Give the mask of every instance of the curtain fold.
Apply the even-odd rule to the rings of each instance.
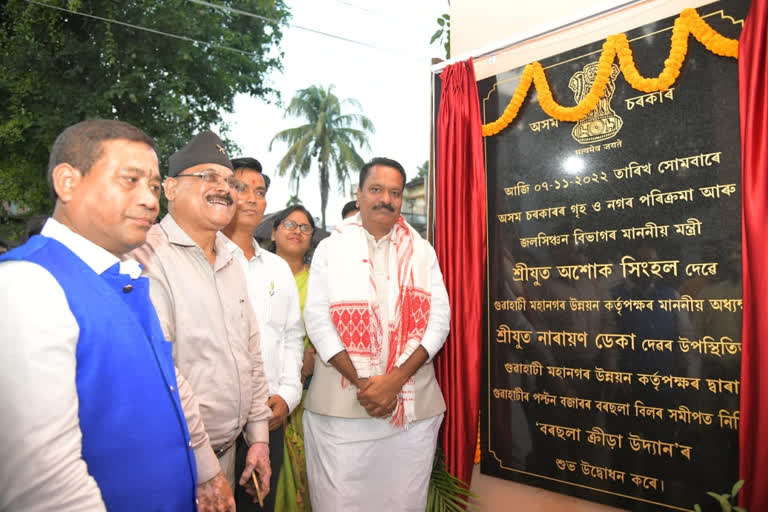
[[[739,50],[739,94],[742,188],[743,319],[741,383],[741,423],[739,436],[740,476],[746,482],[740,494],[740,503],[751,511],[768,511],[768,301],[764,298],[768,290],[768,242],[765,233],[768,228],[768,58],[768,1],[753,0],[740,37]]]
[[[480,386],[486,251],[486,205],[485,170],[479,101],[472,59],[446,67],[441,74],[442,83],[437,125],[437,154],[435,204],[435,247],[451,302],[451,331],[445,346],[436,359],[436,373],[446,400],[447,408],[441,441],[449,471],[465,482],[470,483],[476,443]]]

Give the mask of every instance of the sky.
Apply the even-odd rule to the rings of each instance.
[[[288,177],[276,176],[275,168],[287,149],[285,144],[275,143],[269,152],[269,144],[275,134],[281,130],[303,124],[302,120],[284,116],[284,109],[297,90],[313,85],[333,86],[338,99],[355,98],[361,105],[362,111],[374,124],[376,131],[369,138],[371,149],[358,151],[364,160],[377,156],[392,157],[404,166],[409,179],[417,174],[416,168],[429,158],[431,57],[444,57],[443,48],[428,43],[437,26],[436,18],[448,11],[448,2],[442,0],[286,0],[293,16],[290,23],[365,43],[373,48],[310,32],[293,26],[284,28],[280,48],[283,52],[283,71],[270,74],[267,83],[281,93],[284,106],[270,104],[259,98],[242,95],[235,97],[234,111],[223,116],[230,129],[228,137],[242,148],[242,154],[230,156],[250,156],[259,160],[272,181],[267,197],[267,213],[282,209],[292,194]],[[315,218],[321,215],[318,173],[315,168],[300,184],[299,197]],[[329,227],[339,222],[341,209],[352,197],[349,190],[339,192],[332,174],[326,216]],[[358,174],[354,169],[351,174],[355,183]]]

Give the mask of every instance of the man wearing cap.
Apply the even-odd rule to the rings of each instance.
[[[171,354],[149,297],[149,284],[136,261],[126,258],[126,253],[143,243],[159,211],[160,177],[153,141],[139,129],[120,121],[93,119],[67,127],[53,143],[48,168],[48,182],[56,198],[53,216],[22,246],[0,257],[0,460],[0,511],[194,511],[197,485],[194,456],[182,406],[196,412],[197,404],[186,383],[176,376]]]
[[[304,350],[304,329],[297,286],[289,265],[282,258],[271,252],[261,249],[254,239],[253,233],[262,221],[267,203],[266,196],[270,180],[262,171],[261,163],[253,158],[238,158],[232,160],[235,176],[244,184],[245,191],[238,193],[237,210],[231,222],[224,228],[222,238],[245,272],[251,301],[260,327],[260,343],[270,390],[268,405],[272,411],[270,422],[270,444],[273,448],[270,453],[272,476],[270,487],[275,490],[283,459],[283,425],[289,415],[301,401],[303,388],[301,378]],[[238,511],[259,510],[244,492],[235,492]],[[274,510],[276,493],[272,492],[263,502],[263,511],[270,512]],[[242,465],[246,445],[239,438],[237,446],[237,466]]]
[[[198,472],[200,510],[235,510],[232,492],[237,480],[252,496],[256,494],[251,474],[257,471],[262,496],[268,491],[270,475],[268,439],[268,385],[262,362],[257,321],[252,310],[242,269],[217,233],[230,222],[234,214],[236,193],[244,184],[235,178],[223,142],[211,131],[203,131],[170,157],[168,173],[164,188],[168,203],[168,214],[149,231],[146,244],[132,253],[144,266],[151,283],[150,293],[166,338],[172,341],[174,359],[179,372],[191,386],[199,402],[201,418],[185,410],[190,427]],[[245,469],[241,475],[234,475],[235,441],[242,431],[249,446]],[[204,435],[195,436],[200,425],[204,425]]]

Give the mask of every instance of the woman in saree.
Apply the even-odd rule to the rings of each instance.
[[[300,305],[303,312],[306,297],[309,272],[309,264],[307,258],[315,226],[311,215],[302,205],[294,205],[278,213],[273,222],[272,239],[273,243],[272,250],[288,263],[296,281],[300,299]],[[279,477],[276,493],[275,510],[290,512],[307,512],[311,510],[306,472],[302,423],[302,416],[304,408],[304,398],[288,418],[285,428],[284,445],[284,461]],[[302,371],[305,394],[313,371],[314,351],[309,339],[305,337],[304,361]]]

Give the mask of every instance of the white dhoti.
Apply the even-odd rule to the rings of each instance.
[[[304,438],[307,473],[313,512],[423,512],[426,506],[428,487],[435,452],[437,437],[444,414],[410,423],[407,429],[396,428],[386,419],[352,419],[320,415],[305,410],[303,417]]]

